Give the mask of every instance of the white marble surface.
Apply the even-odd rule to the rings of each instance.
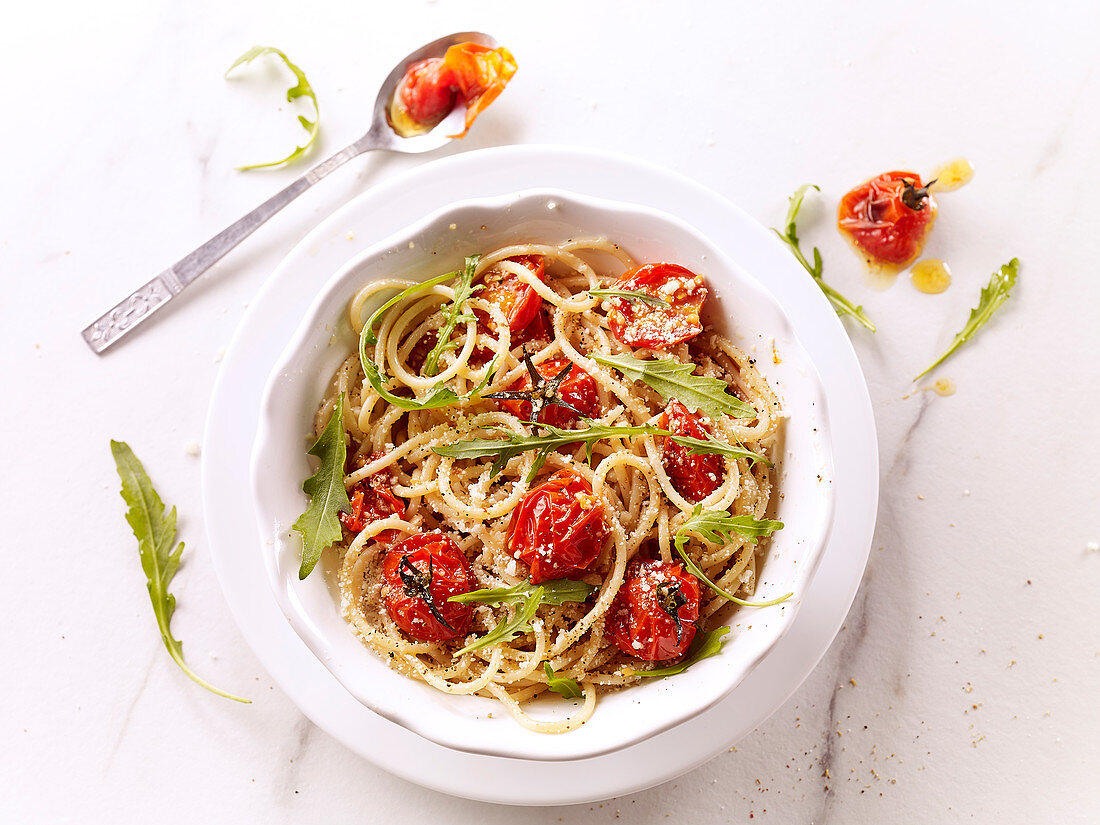
[[[1099,805],[1100,553],[1088,546],[1100,539],[1097,317],[1100,136],[1097,6],[931,3],[895,10],[883,5],[664,3],[249,3],[142,2],[21,7],[0,30],[0,66],[9,83],[0,148],[9,168],[0,205],[1,355],[8,392],[1,410],[5,476],[0,689],[0,818],[5,822],[229,821],[610,822],[947,822],[1094,822]],[[200,438],[219,357],[248,301],[276,263],[311,226],[371,183],[399,173],[417,160],[380,156],[355,161],[270,222],[147,330],[106,358],[93,357],[77,334],[98,312],[302,172],[237,173],[233,165],[274,156],[298,138],[273,72],[227,83],[221,71],[253,43],[281,46],[306,70],[321,99],[324,154],[355,138],[389,64],[421,41],[465,27],[489,30],[514,49],[522,70],[458,151],[504,143],[559,142],[614,149],[664,164],[715,187],[768,225],[781,220],[787,194],[805,180],[822,184],[821,208],[808,213],[803,236],[823,249],[828,279],[865,304],[881,332],[850,331],[874,397],[882,455],[882,504],[869,570],[846,625],[819,668],[783,708],[730,752],[666,786],[601,804],[528,811],[455,800],[398,780],[350,753],[311,725],[268,679],[232,623],[204,545],[197,460],[186,447]],[[978,172],[970,186],[945,197],[927,253],[949,260],[956,283],[941,296],[919,295],[903,277],[888,291],[872,291],[827,216],[848,186],[887,167],[925,171],[956,154],[971,157]],[[180,517],[187,558],[174,586],[180,601],[174,626],[192,663],[213,681],[257,700],[242,707],[199,690],[169,661],[157,636],[108,450],[109,437],[129,440]],[[908,379],[949,341],[991,271],[1014,254],[1024,262],[1017,293],[986,331],[938,373],[959,387],[950,398],[915,390]]]

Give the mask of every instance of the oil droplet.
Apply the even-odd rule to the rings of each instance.
[[[938,395],[944,397],[953,395],[956,391],[956,387],[953,381],[945,378],[941,378],[934,383],[932,389]]]
[[[950,271],[945,263],[938,259],[926,259],[919,262],[912,267],[910,277],[915,288],[926,294],[938,294],[943,292],[950,286],[952,279]]]
[[[932,172],[930,177],[936,180],[934,187],[935,191],[944,192],[953,191],[965,185],[972,179],[974,172],[973,166],[968,159],[959,157],[939,166]]]

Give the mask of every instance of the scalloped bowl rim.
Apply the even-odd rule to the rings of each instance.
[[[450,748],[471,753],[531,760],[573,760],[590,758],[633,745],[701,713],[728,695],[772,650],[792,624],[799,606],[798,594],[807,590],[828,540],[836,500],[827,481],[833,467],[825,393],[812,359],[803,347],[785,311],[766,288],[698,230],[673,215],[651,207],[583,195],[555,188],[535,188],[498,196],[474,198],[444,206],[350,258],[321,288],[277,361],[265,385],[250,466],[250,478],[265,565],[276,601],[292,629],[344,688],[365,707],[423,737]],[[762,340],[783,341],[783,362],[794,361],[804,380],[801,390],[813,398],[822,483],[816,528],[805,537],[797,578],[776,583],[757,598],[766,598],[794,589],[795,597],[780,608],[765,608],[778,614],[766,635],[748,629],[726,637],[738,640],[751,635],[750,644],[726,645],[721,656],[699,661],[689,673],[670,680],[658,679],[606,695],[590,721],[576,731],[556,736],[532,733],[515,722],[495,700],[444,694],[391,670],[379,656],[357,640],[340,614],[335,594],[329,594],[343,631],[317,610],[317,573],[303,582],[296,575],[301,542],[287,528],[297,513],[271,503],[287,494],[286,481],[304,507],[300,478],[274,472],[269,456],[292,447],[304,463],[305,426],[287,437],[287,419],[304,363],[319,356],[332,360],[332,343],[350,330],[343,307],[364,281],[359,272],[392,256],[417,253],[416,240],[436,236],[445,247],[465,213],[482,211],[504,215],[534,208],[568,223],[561,215],[577,210],[605,214],[610,222],[656,223],[694,242],[712,261],[706,272],[713,293],[727,281],[738,289],[736,299],[771,315],[768,330],[755,333]],[[486,711],[454,713],[450,706],[457,702],[493,703]],[[666,712],[655,714],[638,711],[645,696],[660,698]],[[777,538],[762,566],[758,580],[764,585]],[[748,608],[739,608],[729,620],[737,627]],[[391,691],[375,689],[379,681],[407,689]],[[629,710],[616,721],[607,704]],[[352,653],[341,633],[355,640],[358,653]],[[335,366],[322,376],[326,384]],[[372,678],[364,679],[364,661]]]

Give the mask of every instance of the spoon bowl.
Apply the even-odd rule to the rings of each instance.
[[[398,135],[389,123],[389,109],[398,85],[403,78],[409,66],[418,61],[435,57],[442,57],[451,46],[466,42],[471,42],[491,48],[497,48],[498,44],[494,38],[484,33],[472,31],[455,33],[438,39],[419,48],[397,63],[383,82],[375,102],[370,130],[361,140],[372,142],[370,147],[406,153],[421,153],[438,149],[454,139],[450,135],[462,130],[465,117],[465,108],[457,104],[443,121],[426,133],[405,137]]]

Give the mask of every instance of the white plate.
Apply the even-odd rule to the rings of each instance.
[[[772,649],[796,617],[800,596],[773,607],[735,611],[721,654],[694,665],[690,673],[673,679],[657,679],[601,697],[594,715],[584,726],[565,735],[550,736],[525,729],[493,698],[446,695],[396,672],[360,642],[342,616],[333,585],[339,563],[335,553],[325,553],[318,573],[299,581],[301,539],[288,528],[307,505],[300,481],[311,473],[303,437],[312,430],[316,407],[338,366],[357,348],[357,337],[347,321],[346,305],[366,282],[395,275],[426,278],[461,267],[464,257],[520,242],[553,244],[584,236],[605,236],[619,243],[638,261],[672,261],[705,275],[711,295],[704,318],[744,351],[757,354],[757,365],[779,397],[786,420],[777,461],[779,491],[774,516],[786,525],[768,544],[755,597],[758,601],[806,591],[826,543],[834,507],[827,404],[818,372],[792,324],[767,290],[697,230],[663,211],[551,188],[462,201],[440,209],[353,257],[319,291],[278,362],[267,385],[252,455],[252,484],[260,534],[266,546],[254,548],[264,558],[280,608],[298,635],[350,693],[377,713],[439,744],[475,753],[538,760],[584,759],[632,745],[694,716],[727,695]],[[539,718],[559,718],[575,710],[574,705],[551,694],[527,709]]]
[[[770,233],[715,192],[659,167],[605,153],[572,148],[523,146],[473,152],[439,160],[376,186],[323,222],[286,257],[249,309],[222,364],[208,417],[203,454],[204,506],[212,556],[228,602],[245,637],[277,683],[313,721],[367,759],[404,778],[444,792],[487,801],[532,805],[578,803],[636,791],[675,777],[723,751],[777,709],[803,681],[827,649],[853,600],[869,551],[877,505],[877,447],[869,398],[859,366],[842,326],[818,289]],[[777,298],[817,362],[832,417],[836,519],[815,578],[802,598],[798,616],[770,655],[721,702],[692,719],[631,747],[587,760],[539,762],[473,754],[444,748],[382,718],[352,698],[289,627],[269,587],[263,561],[263,545],[255,529],[248,480],[249,447],[256,431],[263,384],[306,308],[328,277],[349,258],[349,231],[363,247],[452,202],[539,187],[552,187],[669,210],[701,231],[748,270]]]

